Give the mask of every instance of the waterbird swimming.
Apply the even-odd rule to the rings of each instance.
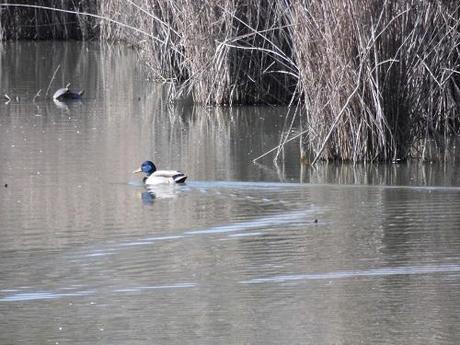
[[[146,161],[142,163],[141,167],[132,173],[139,173],[143,172],[146,175],[143,180],[146,185],[167,184],[184,183],[187,178],[185,174],[179,171],[173,170],[157,170],[153,162],[149,161]]]
[[[71,99],[81,99],[82,96],[85,90],[81,90],[77,92],[74,92],[70,90],[70,83],[63,88],[58,89],[53,95],[53,99],[59,101]]]

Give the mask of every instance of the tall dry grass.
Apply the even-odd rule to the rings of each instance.
[[[350,0],[305,1],[295,0],[292,4],[292,16],[294,24],[292,32],[295,59],[300,72],[300,81],[303,92],[309,145],[314,153],[315,159],[374,160],[404,159],[410,155],[425,157],[428,139],[435,139],[441,145],[440,137],[444,138],[459,131],[460,94],[458,90],[460,78],[460,18],[459,5],[449,1],[408,1]]]
[[[99,0],[95,14],[100,22],[101,37],[108,40],[122,40],[136,46],[144,62],[150,67],[151,77],[169,83],[171,99],[191,97],[195,103],[224,105],[265,103],[290,104],[295,108],[286,122],[288,134],[281,139],[280,147],[294,138],[300,138],[303,152],[309,152],[313,163],[320,159],[357,161],[396,160],[414,156],[426,159],[445,151],[446,138],[460,132],[460,6],[456,1],[441,0],[267,0],[263,2],[254,0]],[[296,123],[301,123],[301,132],[292,137],[291,130]]]
[[[255,0],[240,1],[236,0],[219,1],[215,0],[204,1],[184,0],[116,0],[102,4],[102,14],[122,22],[129,21],[133,25],[155,35],[157,40],[145,40],[144,36],[113,24],[103,25],[102,36],[107,39],[123,39],[138,45],[144,61],[148,63],[155,78],[172,82],[172,98],[176,99],[190,94],[196,103],[213,104],[228,104],[285,103],[289,101],[297,82],[297,75],[294,62],[290,56],[291,46],[283,1],[269,0],[263,3]]]

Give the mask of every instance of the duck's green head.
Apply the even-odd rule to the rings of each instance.
[[[142,172],[149,176],[152,174],[157,170],[153,162],[149,161],[144,161],[146,162],[143,162],[140,168],[132,172],[134,173],[138,173]]]

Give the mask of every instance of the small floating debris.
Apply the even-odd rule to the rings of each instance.
[[[8,186],[7,182],[6,184],[5,182],[4,187],[7,188]]]
[[[318,219],[314,219],[314,223],[317,224],[318,223]]]

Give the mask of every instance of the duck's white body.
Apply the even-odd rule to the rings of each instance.
[[[157,170],[149,176],[145,178],[144,182],[146,185],[150,185],[169,184],[181,183],[185,182],[187,177],[184,173],[174,170]]]
[[[178,183],[184,183],[187,178],[185,174],[179,171],[173,170],[157,170],[152,161],[146,161],[142,163],[141,167],[132,173],[145,173],[147,177],[144,177],[144,183],[147,185],[173,184]]]

